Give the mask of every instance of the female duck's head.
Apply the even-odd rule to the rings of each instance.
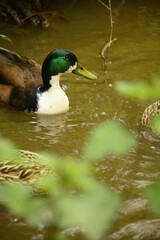
[[[56,76],[65,73],[73,73],[84,77],[90,79],[96,79],[97,77],[88,71],[79,63],[77,58],[71,51],[64,49],[57,49],[50,52],[44,61],[44,62],[42,66],[42,72],[43,86],[43,90],[47,90],[51,85],[50,86],[50,81],[52,78],[52,76]]]

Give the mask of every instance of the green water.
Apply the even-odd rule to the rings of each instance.
[[[154,75],[160,75],[160,2],[156,1],[129,1],[121,5],[119,1],[113,1],[114,17],[114,36],[117,40],[109,51],[107,83],[104,85],[104,76],[102,62],[99,53],[105,41],[109,39],[109,20],[107,10],[99,3],[96,1],[76,1],[73,5],[68,8],[67,4],[59,7],[64,15],[68,16],[68,22],[56,21],[48,30],[8,28],[2,23],[1,32],[7,35],[13,39],[14,45],[12,46],[6,43],[2,45],[7,48],[29,57],[40,63],[42,63],[47,53],[53,49],[58,48],[67,48],[73,51],[84,66],[98,76],[98,81],[89,81],[75,75],[65,75],[62,79],[63,84],[67,87],[66,92],[69,98],[70,104],[70,110],[65,114],[57,116],[41,116],[34,114],[30,114],[19,112],[1,104],[0,107],[0,131],[3,136],[10,139],[15,142],[18,148],[37,152],[40,151],[52,151],[64,155],[68,154],[73,156],[80,157],[85,140],[88,134],[94,126],[106,120],[115,119],[119,120],[133,132],[139,143],[137,149],[132,149],[126,156],[120,157],[110,157],[99,163],[95,166],[100,180],[107,183],[113,189],[124,194],[124,200],[131,200],[139,198],[138,189],[151,182],[160,181],[160,140],[154,138],[141,127],[140,119],[143,111],[151,102],[137,103],[128,100],[118,95],[114,88],[116,80],[124,80],[128,81],[137,80],[143,80],[149,83]],[[1,209],[0,214],[0,230],[1,240],[20,239],[30,240],[50,239],[52,230],[43,228],[37,229],[28,228],[23,221],[15,218]],[[140,210],[133,217],[129,216],[118,221],[110,232],[118,231],[127,224],[148,219],[157,218],[149,213]],[[130,236],[116,239],[132,239]],[[155,236],[151,239],[160,239]]]

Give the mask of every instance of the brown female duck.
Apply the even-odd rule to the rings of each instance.
[[[142,116],[142,125],[151,129],[152,130],[154,130],[152,125],[151,124],[151,120],[155,117],[159,115],[160,115],[160,100],[158,100],[158,101],[148,106],[145,110]]]
[[[38,158],[39,160],[39,155],[36,153],[24,150],[20,150],[20,152],[17,152],[18,156],[20,155],[23,161],[23,165],[20,160],[20,162],[13,163],[13,162],[8,160],[4,161],[1,160],[0,163],[0,182],[13,182],[30,183],[34,183],[36,177],[43,175],[50,174],[54,174],[52,170],[48,169],[45,165],[39,163]]]

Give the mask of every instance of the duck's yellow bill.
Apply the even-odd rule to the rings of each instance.
[[[78,62],[77,64],[77,68],[73,71],[74,74],[82,76],[89,79],[93,80],[97,79],[97,76],[96,76],[87,70]]]

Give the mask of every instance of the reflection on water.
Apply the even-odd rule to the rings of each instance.
[[[42,132],[44,131],[45,133],[43,137],[37,135],[37,138],[40,138],[44,140],[47,138],[48,138],[50,143],[53,144],[59,142],[59,137],[63,132],[65,128],[66,116],[65,114],[54,116],[46,115],[42,115],[42,114],[36,116],[36,121],[32,121],[29,123],[34,125],[34,132],[36,133]]]
[[[114,89],[114,85],[115,81],[120,80],[132,81],[133,80],[143,80],[149,82],[154,75],[160,75],[159,61],[160,51],[160,14],[160,4],[156,1],[113,1],[114,17],[115,22],[114,27],[114,36],[118,40],[111,48],[109,54],[108,75],[107,84],[103,84],[104,78],[102,63],[99,54],[100,49],[109,36],[109,23],[107,17],[107,10],[97,1],[81,1],[76,0],[71,6],[65,5],[61,6],[64,11],[63,13],[68,15],[69,19],[68,23],[56,22],[49,30],[32,29],[24,30],[7,28],[2,24],[1,31],[13,39],[14,45],[10,46],[4,42],[4,46],[33,59],[41,64],[49,51],[56,48],[67,48],[73,51],[84,66],[98,76],[98,80],[93,82],[85,80],[72,74],[65,75],[61,81],[65,80],[66,90],[70,103],[70,108],[68,113],[57,116],[48,116],[33,114],[22,113],[0,104],[0,130],[1,134],[15,142],[19,148],[37,152],[40,151],[52,151],[62,155],[69,154],[80,158],[84,143],[88,134],[94,126],[104,121],[111,119],[115,119],[120,121],[133,132],[139,143],[137,149],[132,149],[129,153],[122,157],[118,157],[112,156],[97,163],[95,167],[100,181],[105,182],[113,189],[118,192],[122,192],[127,202],[117,217],[117,221],[110,235],[110,239],[134,239],[159,239],[159,223],[147,208],[146,203],[140,196],[140,191],[136,189],[143,189],[146,185],[160,180],[160,163],[159,159],[160,153],[160,140],[152,136],[141,127],[140,121],[143,110],[151,103],[135,103],[119,96]],[[21,220],[13,221],[12,216],[8,215],[3,209],[0,209],[0,234],[3,240],[10,240],[11,235],[18,240],[22,239],[49,239],[51,235],[51,229],[29,229]],[[152,233],[152,237],[148,236],[144,228],[148,229],[148,234]],[[127,208],[134,209],[131,213]],[[134,210],[136,214],[133,216]]]
[[[123,203],[121,208],[116,217],[116,221],[118,222],[127,220],[127,224],[125,226],[121,226],[121,228],[117,230],[113,233],[108,236],[107,239],[111,240],[130,239],[144,240],[149,239],[159,239],[160,235],[160,230],[159,232],[160,226],[160,219],[151,219],[154,217],[150,214],[149,207],[147,200],[146,200],[139,197],[129,200],[128,200]],[[148,215],[148,219],[144,219],[145,214],[146,216],[146,211]],[[137,219],[138,217],[138,221],[136,221]]]
[[[138,239],[144,240],[148,239],[150,240],[159,239],[160,237],[160,230],[159,232],[160,226],[160,221],[159,219],[155,219],[153,220],[148,220],[142,221],[144,220],[135,223],[131,223],[126,225],[118,231],[113,234],[108,236],[107,239],[110,240],[114,240],[129,239],[133,239],[140,240]]]

